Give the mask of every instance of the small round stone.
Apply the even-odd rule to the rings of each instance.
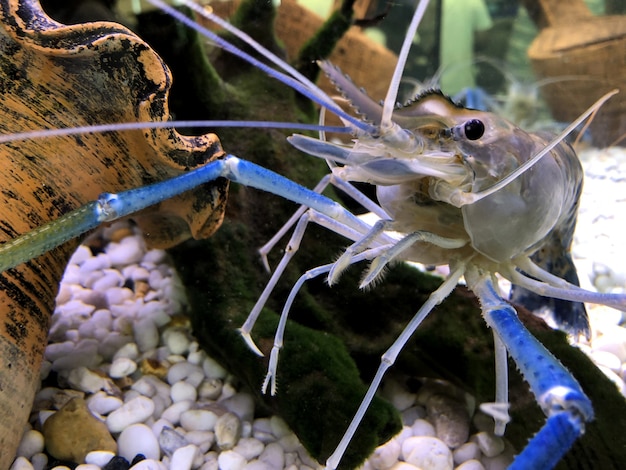
[[[45,453],[41,452],[43,453],[38,453],[32,456],[30,460],[31,463],[34,468],[34,470],[43,470],[47,468],[48,462],[49,461],[48,457]]]
[[[109,372],[109,376],[113,378],[120,378],[128,376],[134,373],[137,369],[137,365],[135,361],[129,358],[125,357],[121,357],[114,360],[110,367]]]
[[[477,443],[481,451],[485,456],[489,457],[493,457],[499,454],[503,451],[505,446],[504,442],[502,438],[493,434],[489,432],[480,432],[472,436],[472,441]]]
[[[172,385],[170,392],[170,397],[174,403],[187,400],[188,401],[195,402],[197,398],[197,391],[195,387],[188,383],[183,381],[181,381]]]
[[[223,386],[222,380],[218,379],[207,379],[202,381],[198,388],[198,397],[204,399],[215,400],[220,396]]]
[[[429,422],[423,419],[419,419],[415,421],[411,427],[411,429],[413,436],[423,436],[436,437],[435,429],[433,425]]]
[[[155,407],[153,401],[147,397],[142,396],[138,396],[129,401],[116,410],[109,414],[106,420],[106,425],[111,433],[117,433],[123,431],[126,427],[136,423],[141,423],[151,416]]]
[[[199,455],[198,448],[194,445],[191,444],[184,447],[178,448],[174,453],[171,458],[170,467],[177,470],[191,470],[192,465]]]
[[[137,454],[141,454],[150,459],[159,459],[160,455],[159,443],[149,427],[144,424],[132,424],[122,431],[118,439],[118,454],[126,459],[130,462]]]
[[[233,451],[226,451],[219,454],[218,461],[219,467],[220,469],[239,470],[243,470],[246,464],[245,458]]]
[[[44,447],[44,438],[41,432],[34,430],[28,430],[23,435],[17,450],[16,455],[30,459],[34,455],[43,451]]]
[[[283,448],[276,442],[272,442],[267,444],[261,454],[259,455],[258,460],[262,461],[267,463],[271,468],[280,469],[285,467],[285,452]]]
[[[34,470],[34,468],[30,461],[25,457],[21,456],[19,456],[13,463],[10,468],[9,470]]]
[[[105,383],[105,379],[101,376],[85,367],[79,367],[69,371],[67,378],[68,382],[74,389],[89,393],[94,393],[104,387]]]
[[[220,405],[236,415],[243,421],[252,421],[254,413],[254,399],[249,393],[236,393],[236,394],[220,402]]]
[[[185,331],[183,331],[180,329],[167,329],[163,334],[163,339],[165,344],[168,348],[172,354],[183,354],[189,350],[190,341]]]
[[[216,361],[210,357],[206,357],[202,364],[202,367],[207,378],[211,378],[224,379],[229,373]]]
[[[453,458],[452,453],[448,447],[441,441],[438,438],[422,436],[423,437],[411,437],[405,440],[402,446],[402,454],[406,462],[421,468],[427,468],[431,470],[448,470],[453,468]]]
[[[260,455],[263,451],[265,446],[262,442],[254,438],[240,438],[233,450],[243,456],[249,461],[254,459]]]
[[[233,413],[228,412],[218,418],[215,424],[215,430],[216,442],[219,448],[223,450],[228,450],[233,448],[240,439],[242,427],[240,418]]]
[[[476,460],[480,458],[481,454],[480,448],[477,443],[473,442],[467,442],[459,447],[453,451],[453,458],[456,465],[459,465],[469,460]]]
[[[166,409],[165,409],[160,417],[174,424],[178,424],[180,422],[182,413],[188,411],[192,407],[192,402],[188,401],[180,401],[175,403],[174,403]]]
[[[191,409],[180,413],[180,423],[183,428],[188,431],[210,431],[214,430],[217,422],[218,422],[218,418],[217,414],[209,410]]]
[[[485,468],[479,460],[473,459],[464,462],[454,469],[457,470],[485,470]]]
[[[378,447],[370,457],[368,460],[373,469],[380,470],[384,470],[392,467],[394,463],[398,461],[401,453],[401,445],[394,439],[392,439],[384,445]]]
[[[85,463],[90,464],[96,465],[100,467],[103,467],[115,457],[115,453],[110,451],[103,451],[99,450],[97,451],[93,451],[88,453],[85,457]]]
[[[196,372],[202,372],[202,368],[196,365],[190,363],[186,361],[182,361],[175,364],[170,367],[167,373],[167,382],[171,385],[184,380],[188,377]]]

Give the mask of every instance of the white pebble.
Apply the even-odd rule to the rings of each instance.
[[[102,270],[96,270],[88,272],[84,273],[81,273],[81,277],[80,279],[81,285],[89,289],[91,289],[94,283],[105,275]]]
[[[489,457],[493,457],[501,453],[504,449],[504,442],[502,438],[493,434],[489,432],[480,432],[471,437],[471,441],[477,443],[481,451],[485,456]]]
[[[133,322],[133,333],[138,347],[141,352],[155,350],[159,343],[159,335],[157,327],[152,319],[148,318],[143,318]]]
[[[113,362],[118,359],[123,358],[127,358],[136,361],[139,357],[140,353],[136,343],[130,342],[121,347],[113,356]]]
[[[153,398],[157,392],[156,386],[144,377],[142,377],[131,385],[131,389],[136,391],[142,395]]]
[[[203,410],[195,409],[185,411],[180,414],[180,423],[183,428],[188,431],[210,431],[214,430],[218,418],[217,414],[209,410]]]
[[[190,409],[193,403],[189,401],[179,401],[181,402],[174,403],[166,409],[161,415],[162,418],[165,419],[174,424],[178,424],[180,421],[182,413]]]
[[[89,464],[93,464],[103,468],[114,456],[115,458],[115,453],[108,451],[90,451],[85,457],[85,463]]]
[[[392,439],[385,444],[376,448],[374,452],[368,460],[373,469],[380,470],[384,470],[390,468],[394,463],[398,461],[401,451],[401,445],[394,439]]]
[[[74,470],[100,470],[100,467],[96,465],[90,464],[80,464],[74,468],[76,469]]]
[[[149,459],[159,459],[160,455],[160,450],[158,442],[151,429],[144,424],[133,424],[124,429],[118,438],[118,454],[130,461],[138,454],[142,454]]]
[[[58,359],[62,357],[66,356],[72,353],[75,347],[75,343],[71,341],[65,341],[63,342],[50,344],[46,347],[45,352],[45,357],[48,361],[53,362]]]
[[[481,454],[480,448],[477,443],[473,442],[467,442],[459,447],[453,451],[453,458],[456,465],[459,465],[469,460],[475,460],[480,458]]]
[[[119,271],[109,269],[105,271],[104,276],[94,282],[91,287],[95,291],[104,292],[108,289],[114,287],[118,287],[123,286],[124,280]]]
[[[134,373],[137,369],[137,364],[131,359],[125,357],[121,357],[115,360],[114,360],[110,367],[109,372],[109,376],[112,378],[120,378],[128,376]]]
[[[72,255],[68,263],[70,265],[80,265],[88,259],[92,257],[92,253],[90,248],[85,245],[81,244]]]
[[[280,469],[284,468],[285,464],[285,452],[281,446],[276,442],[272,442],[267,444],[265,448],[259,456],[258,459],[259,460],[267,463],[271,468]]]
[[[178,329],[166,329],[163,334],[163,340],[165,344],[168,348],[172,354],[183,354],[187,352],[189,348],[190,342],[189,338],[185,332]]]
[[[120,432],[129,426],[136,423],[140,423],[144,421],[154,413],[154,404],[151,399],[143,396],[139,396],[134,398],[116,410],[109,414],[106,420],[106,425],[111,433],[116,433]]]
[[[219,469],[239,470],[243,470],[246,464],[245,458],[233,451],[225,451],[220,454],[218,458]]]
[[[213,400],[217,399],[220,395],[223,387],[223,382],[219,379],[206,379],[199,385],[198,390],[198,397],[202,399],[206,399]]]
[[[236,394],[220,402],[222,406],[239,417],[243,421],[252,421],[254,413],[254,399],[249,393],[237,393]]]
[[[239,454],[243,456],[249,461],[259,456],[263,451],[265,446],[262,442],[256,439],[252,438],[241,438],[237,443],[233,450]]]
[[[244,468],[244,470],[275,470],[276,468],[277,467],[273,467],[267,463],[259,460],[253,460],[248,462]]]
[[[422,419],[426,416],[426,412],[424,407],[419,405],[415,405],[410,407],[407,409],[401,412],[402,423],[409,426],[413,425],[418,419]]]
[[[215,434],[211,431],[190,431],[186,433],[185,438],[188,443],[196,445],[201,453],[204,454],[210,449],[215,439]]]
[[[79,271],[81,276],[85,276],[89,273],[95,271],[101,271],[112,266],[109,257],[103,253],[101,253],[96,256],[85,259],[81,265]]]
[[[132,265],[125,269],[130,269],[124,271],[127,276],[134,281],[147,281],[149,278],[149,271],[143,267],[135,265]]]
[[[33,466],[27,458],[20,456],[14,461],[9,470],[34,470]]]
[[[414,437],[407,438],[402,445],[402,454],[405,461],[420,468],[427,468],[431,470],[452,470],[453,466],[453,458],[452,453],[448,447],[440,440],[436,438],[424,436]]]
[[[102,340],[98,349],[98,353],[102,356],[106,358],[111,358],[115,353],[117,351],[126,344],[132,342],[133,338],[130,336],[125,334],[121,334],[117,331],[111,331],[108,335],[104,340]],[[132,333],[132,327],[130,322],[129,325],[129,333]]]
[[[105,384],[105,378],[84,367],[79,367],[70,371],[67,377],[67,381],[70,386],[76,390],[78,390],[89,393],[94,393],[103,388]]]
[[[154,386],[158,395],[169,400],[170,386],[166,383],[160,379],[151,375],[144,376],[137,382],[145,381]]]
[[[622,363],[618,357],[614,354],[608,351],[596,350],[597,351],[592,351],[591,356],[594,362],[599,366],[603,366],[608,368],[612,370],[617,373],[619,373]]]
[[[392,379],[387,379],[383,385],[382,394],[386,399],[388,399],[397,410],[402,411],[407,409],[415,403],[416,394],[408,391],[407,387]]]
[[[167,382],[172,385],[185,379],[196,372],[202,372],[202,369],[198,366],[190,363],[186,361],[182,361],[175,364],[170,367],[167,373]]]
[[[137,314],[137,318],[148,318],[154,322],[157,327],[163,327],[171,321],[171,317],[167,313],[165,310],[164,305],[161,301],[151,301],[145,303],[139,307]]]
[[[188,401],[195,402],[197,398],[197,391],[195,387],[188,383],[184,381],[180,381],[172,385],[170,392],[170,397],[174,403],[181,401]]]
[[[125,287],[113,287],[106,290],[105,295],[107,303],[110,307],[120,305],[126,300],[133,299],[134,295],[133,291]]]
[[[393,437],[395,438],[401,446],[403,445],[404,441],[410,437],[414,436],[413,435],[411,427],[407,426],[403,426],[402,431],[401,429],[400,433]]]
[[[479,460],[473,459],[463,462],[462,464],[455,468],[455,470],[485,470],[485,468]]]
[[[626,328],[618,326],[614,326],[609,330],[605,331],[603,335],[594,339],[592,345],[594,351],[605,351],[613,354],[618,357],[621,362],[626,362]]]
[[[123,243],[118,243],[112,242],[107,245],[106,252],[112,266],[119,266],[138,263],[142,260],[145,252],[145,244],[143,240],[140,236],[131,236],[123,238]]]
[[[222,450],[228,450],[233,448],[241,437],[242,427],[240,418],[235,414],[228,412],[218,418],[215,424],[215,434],[217,446]]]
[[[185,380],[186,383],[190,384],[196,388],[206,379],[202,371],[195,371],[190,374]]]
[[[199,455],[198,448],[194,445],[191,444],[184,447],[177,449],[172,456],[170,464],[170,468],[178,470],[190,470],[194,461]]]
[[[114,396],[108,396],[104,391],[99,391],[88,398],[86,402],[89,409],[94,413],[101,415],[106,415],[119,408],[123,405],[123,401],[119,398]]]
[[[48,456],[44,453],[37,453],[31,457],[30,461],[33,466],[34,470],[45,470],[48,464]]]
[[[28,430],[23,435],[17,450],[16,455],[29,459],[35,454],[42,452],[44,447],[44,440],[43,436],[40,431],[34,430]]]
[[[419,419],[415,421],[411,427],[411,429],[413,436],[423,436],[436,437],[436,433],[433,425],[429,422],[423,419]]]
[[[206,357],[202,364],[202,366],[204,373],[207,378],[212,378],[223,379],[229,374],[219,363],[210,357]]]
[[[397,462],[394,466],[389,469],[390,470],[423,470],[415,466],[405,462]]]

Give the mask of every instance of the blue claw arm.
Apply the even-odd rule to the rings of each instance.
[[[538,403],[548,418],[546,423],[517,457],[510,468],[519,469],[552,469],[571,447],[578,437],[584,433],[585,423],[592,420],[594,415],[591,403],[578,383],[571,374],[525,327],[519,319],[514,309],[500,297],[493,285],[491,277],[468,271],[466,277],[468,284],[479,298],[485,319],[490,327],[494,329],[506,346],[507,350],[537,398]]]
[[[278,195],[312,208],[352,227],[359,227],[366,231],[368,226],[355,217],[339,204],[280,175],[231,155],[227,155],[224,159],[217,160],[175,178],[147,186],[118,193],[103,193],[98,200],[90,203],[28,233],[0,245],[0,273],[38,256],[96,227],[103,222],[109,222],[131,214],[197,187],[221,177]]]
[[[550,416],[545,424],[540,430],[529,442],[522,452],[516,456],[508,470],[552,469],[564,456],[571,448],[576,440],[582,433],[582,424],[576,420],[572,420],[572,416],[565,412]]]

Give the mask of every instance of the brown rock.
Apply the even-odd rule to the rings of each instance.
[[[97,450],[103,450],[117,452],[117,445],[104,423],[100,421],[90,413],[84,400],[80,398],[73,398],[63,408],[46,420],[43,426],[43,432],[48,453],[54,458],[82,463],[87,453]]]
[[[139,367],[142,375],[153,375],[160,379],[166,379],[168,369],[166,365],[155,359],[149,358],[145,358],[140,362]]]

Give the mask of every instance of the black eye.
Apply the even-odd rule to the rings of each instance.
[[[481,120],[473,119],[468,121],[464,124],[464,128],[465,136],[470,140],[477,140],[483,136],[485,131],[485,127]]]

